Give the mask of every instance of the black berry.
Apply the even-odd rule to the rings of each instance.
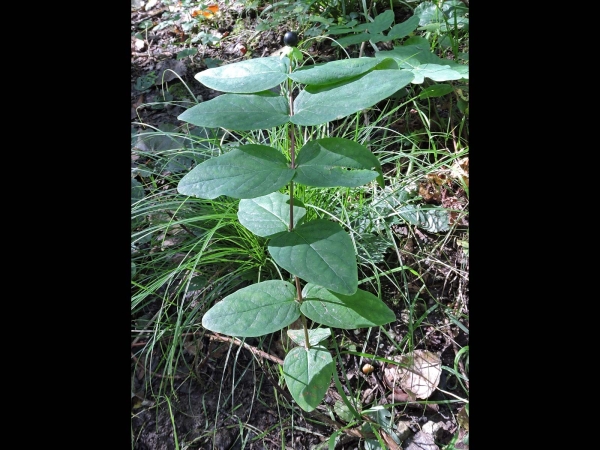
[[[283,40],[285,45],[292,46],[293,46],[297,45],[298,41],[298,37],[296,33],[292,31],[289,31],[285,33]]]

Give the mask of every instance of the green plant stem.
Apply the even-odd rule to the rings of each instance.
[[[295,159],[295,133],[294,124],[290,122],[289,129],[290,150],[291,166],[292,170],[296,168]],[[290,208],[289,231],[293,231],[293,217],[294,195],[294,185],[293,181],[290,181],[289,187],[290,195]],[[292,80],[288,78],[288,87],[287,92],[291,117],[293,114],[293,91]],[[301,313],[301,319],[304,331],[305,345],[306,350],[310,349],[308,330],[306,317]],[[302,303],[302,290],[299,278],[295,276],[295,282],[297,293],[297,298],[299,303]],[[290,72],[292,72],[292,64],[290,64]]]
[[[291,168],[294,169],[296,168],[295,159],[295,133],[294,124],[290,122],[289,130],[290,150],[291,164]],[[292,231],[293,229],[293,214],[294,186],[293,181],[290,181],[290,213],[289,230]],[[288,78],[288,95],[290,111],[290,115],[293,115],[293,105],[292,84],[292,80]],[[291,71],[291,64],[290,66],[290,73]]]

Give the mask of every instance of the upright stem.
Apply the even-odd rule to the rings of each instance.
[[[296,168],[295,157],[295,133],[294,124],[291,122],[288,129],[289,133],[291,166],[292,170]],[[293,231],[293,216],[294,194],[294,185],[293,181],[290,181],[289,189],[290,195],[290,207],[289,214],[290,218],[288,227],[289,231]],[[288,95],[290,115],[291,117],[294,113],[293,108],[293,95],[292,88],[293,90],[292,80],[288,78]],[[301,318],[304,331],[305,341],[305,349],[310,349],[308,330],[306,317],[301,313]],[[296,287],[298,303],[302,303],[302,291],[299,278],[294,275]],[[292,64],[290,64],[290,73],[292,70]]]
[[[294,124],[290,122],[289,129],[290,150],[291,160],[291,168],[295,169],[296,166],[295,161],[295,135]],[[290,215],[289,230],[292,231],[293,229],[293,200],[294,186],[293,181],[290,181]],[[293,114],[293,103],[292,84],[292,80],[288,78],[288,95],[290,112],[290,116],[294,115]],[[291,70],[291,64],[290,66],[290,72]]]

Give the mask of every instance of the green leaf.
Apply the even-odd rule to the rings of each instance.
[[[413,36],[406,40],[404,45],[395,47],[393,50],[377,52],[376,58],[384,58],[391,57],[395,59],[400,67],[412,71],[416,77],[412,81],[413,84],[422,84],[424,77],[428,77],[436,81],[447,81],[461,78],[468,79],[469,65],[459,64],[454,61],[446,59],[442,59],[430,51],[429,43],[426,39],[419,36]]]
[[[419,23],[419,17],[414,15],[403,22],[399,24],[394,25],[387,35],[387,40],[400,39],[407,36],[417,28]]]
[[[170,150],[185,148],[186,139],[171,132],[171,127],[175,128],[172,124],[164,123],[161,126],[161,131],[149,131],[138,136],[138,140],[136,144],[136,148],[145,152],[164,152]]]
[[[394,12],[391,10],[386,10],[375,17],[373,22],[365,24],[367,29],[371,34],[375,34],[380,33],[386,30],[390,27],[394,20]]]
[[[257,236],[266,237],[270,237],[279,233],[287,231],[289,227],[290,201],[289,195],[285,195],[277,191],[265,196],[254,198],[241,200],[239,204],[238,217],[240,223]],[[294,199],[293,216],[293,225],[296,226],[306,214],[306,210],[298,199]]]
[[[324,138],[310,141],[299,151],[294,181],[308,186],[319,187],[335,187],[339,186],[352,187],[364,185],[380,175],[383,183],[383,175],[380,163],[367,147],[350,140],[341,138]]]
[[[206,86],[212,89],[223,92],[240,93],[253,93],[269,89],[278,85],[287,79],[287,74],[289,71],[289,59],[277,57],[267,57],[250,59],[202,71],[196,74],[195,78]]]
[[[143,186],[140,182],[133,178],[131,180],[131,205],[143,199],[145,195]]]
[[[350,295],[356,292],[358,284],[358,275],[356,259],[353,245],[350,237],[338,224],[322,219],[318,219],[301,225],[290,232],[283,233],[270,240],[268,249],[276,263],[292,274],[296,275],[305,280],[325,287],[335,292]]]
[[[341,37],[331,44],[344,48],[349,47],[347,46],[358,44],[370,40],[377,40],[378,42],[385,37],[381,34],[375,34],[375,35],[363,32],[358,34]]]
[[[312,346],[318,345],[322,341],[323,341],[331,336],[331,330],[328,328],[316,328],[318,329],[307,330],[309,337],[309,344]],[[305,338],[304,329],[288,329],[287,334],[295,343],[301,346],[305,346]]]
[[[204,62],[208,68],[213,68],[217,67],[222,64],[223,61],[216,58],[206,58],[205,57]]]
[[[443,22],[445,17],[443,10],[439,6],[432,2],[428,1],[424,1],[417,6],[414,10],[414,15],[420,18],[419,24],[422,26],[430,23],[434,23]]]
[[[192,48],[185,49],[177,53],[176,57],[177,61],[193,55],[197,54],[198,50],[196,47]]]
[[[411,72],[403,70],[374,70],[355,79],[326,86],[307,86],[294,101],[294,109],[295,113],[289,120],[298,125],[316,125],[341,118],[371,106],[388,97],[411,82],[414,76]]]
[[[257,94],[223,94],[209,101],[203,102],[188,109],[178,116],[178,119],[199,126],[214,128],[221,127],[234,130],[250,130],[270,128],[282,125],[290,120],[287,100],[283,97],[269,91]]]
[[[435,97],[440,97],[448,94],[453,92],[453,87],[448,84],[435,84],[424,89],[420,92],[419,97],[421,99]]]
[[[394,20],[394,14],[392,10],[387,10],[379,14],[373,19],[375,20],[369,22],[360,24],[354,27],[353,27],[351,31],[364,31],[368,32],[371,36],[378,35],[390,27]]]
[[[338,417],[339,416],[344,422],[350,422],[355,417],[350,409],[343,401],[339,400],[335,402],[334,407],[334,411]]]
[[[442,31],[446,31],[446,22],[451,30],[453,28],[455,18],[457,19],[457,23],[463,23],[464,15],[470,11],[467,6],[459,0],[446,0],[438,6],[436,3],[427,1],[420,3],[414,10],[414,15],[420,18],[420,25],[426,25],[432,23],[443,24]],[[468,18],[466,22],[468,24]]]
[[[448,65],[431,64],[423,64],[411,70],[415,76],[413,80],[413,84],[421,84],[424,80],[425,77],[429,78],[435,81],[441,81],[456,80],[464,78],[464,75],[453,69]]]
[[[357,31],[357,29],[352,27],[353,26],[348,26],[351,24],[347,24],[347,25],[334,26],[330,26],[327,31],[327,34],[332,35],[346,34]],[[356,22],[357,21],[352,21],[352,23]]]
[[[309,412],[315,409],[322,401],[329,386],[335,367],[334,361],[327,349],[321,346],[315,346],[307,350],[303,347],[295,347],[286,355],[283,367],[283,371],[287,386],[293,398],[303,410]]]
[[[181,179],[177,188],[179,193],[207,199],[212,199],[224,194],[234,198],[252,198],[262,196],[276,191],[287,184],[294,175],[294,170],[289,167],[285,156],[275,149],[264,145],[251,144],[240,146],[218,157],[210,159],[198,165]]]
[[[309,85],[325,85],[347,80],[364,73],[375,67],[381,61],[372,57],[362,57],[333,61],[322,64],[309,66],[305,66],[289,74],[289,78],[299,83]]]
[[[300,307],[302,313],[315,322],[336,328],[346,329],[365,328],[387,324],[396,320],[394,312],[386,306],[384,302],[370,292],[359,289],[351,296],[334,293],[322,287],[309,283],[303,288],[303,301]]]
[[[446,231],[449,229],[449,216],[448,211],[444,208],[408,204],[397,209],[397,215],[409,223],[417,226],[428,232],[434,233]]]
[[[406,40],[403,45],[396,46],[391,50],[377,52],[377,57],[391,57],[397,60],[401,67],[411,67],[401,63],[405,60],[409,60],[411,58],[415,58],[415,62],[411,65],[418,65],[427,63],[440,64],[444,63],[451,64],[457,64],[450,60],[443,59],[431,52],[429,42],[428,40],[419,36],[413,36]]]
[[[208,330],[233,336],[248,337],[255,337],[265,335],[279,330],[287,326],[300,317],[299,307],[295,299],[296,295],[296,288],[290,283],[278,280],[269,280],[240,289],[214,305],[203,317],[202,326]]]

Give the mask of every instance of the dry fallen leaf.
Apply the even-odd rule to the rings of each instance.
[[[451,176],[456,179],[462,179],[467,186],[469,186],[469,157],[465,157],[454,161],[451,168]]]
[[[414,352],[404,355],[394,357],[393,359],[401,364],[399,365],[388,365],[384,370],[384,378],[386,382],[391,389],[398,386],[412,397],[427,399],[437,387],[439,383],[441,372],[441,360],[436,354],[425,350],[415,350]]]
[[[143,40],[139,39],[135,39],[134,44],[135,49],[137,52],[141,52],[145,50],[146,48],[146,42]]]
[[[210,5],[205,9],[207,10],[196,10],[191,13],[191,16],[194,17],[201,15],[207,18],[212,18],[219,10],[219,6],[217,5]]]

